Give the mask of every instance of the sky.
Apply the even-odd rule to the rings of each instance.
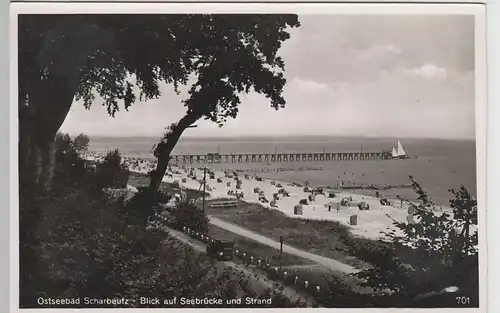
[[[319,135],[344,136],[407,137],[473,139],[475,134],[474,114],[475,110],[474,77],[474,17],[463,15],[374,16],[344,15],[314,16],[300,15],[301,27],[290,30],[291,38],[285,42],[279,52],[285,61],[287,83],[283,93],[287,106],[277,111],[271,108],[269,100],[255,93],[243,95],[237,119],[231,119],[221,128],[209,121],[197,121],[198,127],[186,130],[184,136],[195,137]],[[161,95],[158,99],[135,103],[128,111],[122,110],[112,119],[98,102],[89,110],[85,110],[81,103],[75,102],[60,131],[76,134],[82,132],[92,136],[160,136],[168,125],[179,120],[186,113],[181,101],[187,97],[186,88],[179,95],[175,94],[171,85],[160,85]]]

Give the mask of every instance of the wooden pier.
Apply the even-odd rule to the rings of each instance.
[[[281,163],[304,162],[333,161],[358,161],[381,160],[391,160],[392,156],[390,151],[384,151],[380,152],[369,152],[335,153],[290,153],[268,154],[224,154],[210,153],[203,155],[175,155],[171,156],[171,160],[176,163]]]

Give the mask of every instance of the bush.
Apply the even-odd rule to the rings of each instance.
[[[68,298],[84,297],[137,299],[142,296],[164,298],[182,297],[213,298],[263,297],[251,290],[248,284],[248,278],[239,272],[232,270],[219,271],[210,258],[196,253],[189,247],[174,239],[167,233],[153,229],[147,230],[140,221],[129,215],[124,218],[119,205],[105,203],[88,190],[69,186],[60,186],[51,197],[43,198],[29,195],[20,199],[21,208],[34,205],[42,211],[43,218],[35,231],[38,242],[26,241],[21,235],[21,273],[20,304],[21,308],[41,308],[36,302],[37,297]],[[276,301],[270,306],[292,306],[290,302],[274,293],[269,293]],[[36,262],[27,262],[25,257],[28,252],[38,256]],[[21,220],[25,219],[25,210],[20,211]],[[137,302],[131,304],[132,307],[139,306]],[[100,304],[91,307],[106,307]]]
[[[413,187],[422,203],[418,205],[407,203],[414,208],[414,217],[417,222],[413,224],[394,222],[395,226],[403,233],[399,236],[393,231],[388,233],[388,242],[365,244],[360,240],[351,242],[351,246],[355,252],[356,256],[369,262],[373,267],[358,274],[365,281],[367,285],[379,291],[390,291],[396,295],[385,299],[393,301],[398,297],[400,303],[408,302],[417,295],[441,290],[448,287],[456,286],[471,299],[468,306],[478,306],[478,268],[477,231],[471,232],[471,225],[477,223],[477,203],[463,186],[457,191],[450,190],[454,196],[450,201],[453,212],[453,217],[447,213],[436,215],[433,210],[427,209],[432,205],[432,201],[416,181],[410,176]],[[455,301],[437,304],[435,305],[447,307],[457,305]]]
[[[97,168],[97,180],[96,182],[99,188],[104,188],[108,187],[115,188],[126,188],[128,183],[129,173],[128,168],[126,164],[122,162],[122,158],[120,153],[118,149],[113,150],[107,153],[107,154]]]
[[[205,233],[208,232],[209,219],[203,209],[197,207],[194,203],[190,202],[181,202],[178,206],[172,213],[174,219],[179,227],[184,227],[184,226],[197,232]]]
[[[153,191],[148,187],[138,187],[137,190],[138,190],[128,202],[125,209],[128,214],[132,215],[137,218],[139,218],[145,222],[157,212],[161,210],[161,204],[166,203],[170,200],[171,196],[163,191]]]
[[[55,182],[62,185],[76,183],[81,180],[85,172],[85,165],[84,161],[80,156],[71,137],[67,134],[57,133],[55,139],[55,172],[54,170],[55,178]]]

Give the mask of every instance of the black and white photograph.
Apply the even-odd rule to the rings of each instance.
[[[17,309],[114,309],[187,308],[467,308],[469,312],[485,312],[486,249],[485,224],[486,130],[484,8],[480,5],[231,4],[105,3],[11,4],[11,71],[12,109],[15,119],[11,139],[16,158],[11,162],[14,190],[10,211],[15,232],[16,270],[11,279]]]

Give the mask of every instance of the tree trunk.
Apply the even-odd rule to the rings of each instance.
[[[28,103],[19,103],[19,163],[20,185],[25,185],[36,186],[45,191],[50,190],[55,164],[55,135],[63,123],[71,107],[73,101],[76,85],[73,80],[62,77],[52,76],[44,80],[39,81],[36,89],[32,90]]]
[[[165,174],[170,160],[170,156],[172,151],[180,138],[183,132],[201,117],[201,115],[197,115],[193,113],[188,113],[176,124],[166,136],[166,141],[161,148],[158,159],[158,163],[156,169],[151,173],[150,190],[155,192],[158,191],[161,182]]]

